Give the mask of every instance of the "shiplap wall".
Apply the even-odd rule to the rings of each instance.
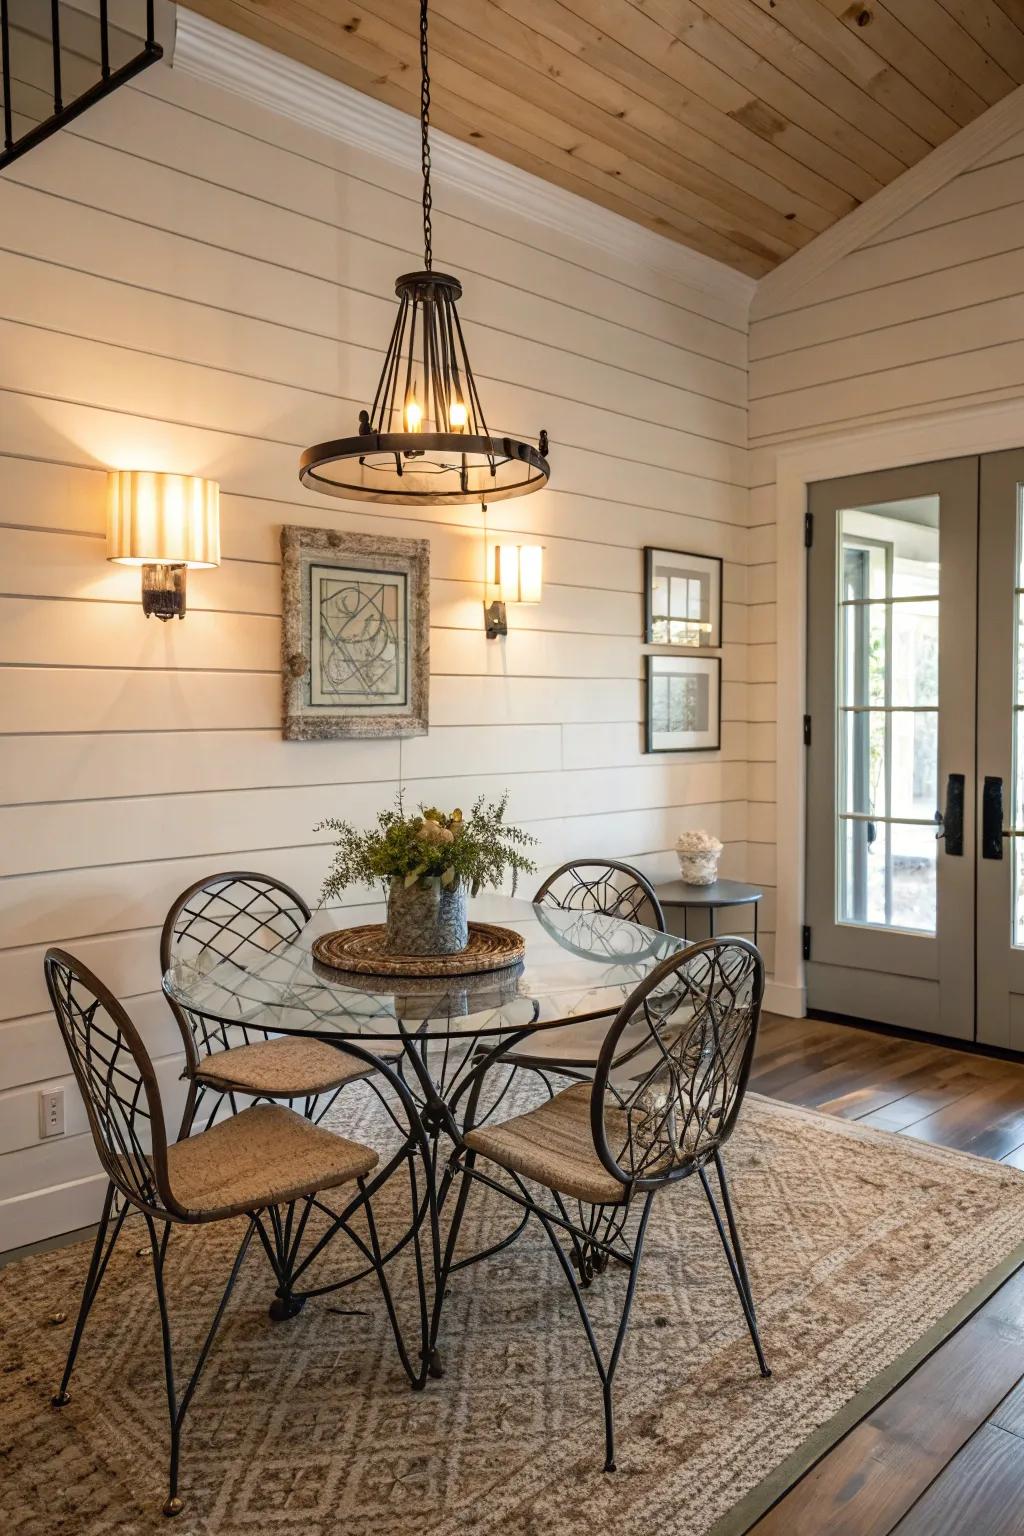
[[[99,1204],[95,1164],[44,991],[41,962],[47,943],[64,942],[126,999],[173,1093],[179,1064],[174,1023],[158,990],[158,929],[170,901],[193,878],[233,864],[270,870],[316,898],[328,851],[312,826],[327,813],[367,821],[403,779],[409,796],[449,805],[511,788],[511,814],[539,836],[542,866],[596,851],[632,859],[656,877],[673,873],[672,843],[681,827],[710,826],[727,841],[723,873],[746,873],[748,736],[760,744],[770,688],[747,684],[746,330],[743,299],[641,271],[571,238],[445,189],[435,213],[435,262],[463,274],[468,339],[493,429],[552,434],[553,489],[490,509],[491,532],[542,540],[547,554],[543,605],[512,609],[507,643],[487,642],[482,627],[483,540],[480,510],[362,508],[304,494],[295,475],[300,448],[344,430],[372,388],[393,311],[393,276],[420,264],[416,178],[196,80],[158,66],[12,167],[0,179],[0,942],[0,1249],[82,1224]],[[283,522],[430,537],[432,550],[431,734],[403,742],[287,744],[279,738],[279,528]],[[724,746],[720,754],[646,758],[641,751],[641,550],[645,542],[725,556]],[[104,469],[113,466],[170,468],[216,477],[222,484],[223,566],[190,576],[187,620],[162,626],[141,616],[138,572],[104,563]],[[37,1091],[42,1082],[67,1087],[67,1137],[38,1142]]]
[[[1024,131],[1013,135],[813,279],[773,304],[768,283],[755,300],[750,323],[750,532],[748,579],[749,678],[765,689],[766,719],[774,722],[776,526],[776,465],[780,446],[851,435],[863,428],[903,422],[1024,396]],[[776,725],[757,723],[749,728],[748,874],[751,879],[773,880],[776,866]],[[783,722],[796,744],[801,723]],[[1024,444],[1024,411],[1018,440]]]

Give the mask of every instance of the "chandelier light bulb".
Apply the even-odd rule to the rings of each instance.
[[[406,430],[412,432],[420,432],[422,421],[422,409],[415,397],[411,397],[406,403],[405,412]]]
[[[466,427],[468,419],[467,407],[462,400],[457,399],[452,402],[449,412],[449,421],[452,428],[460,431]]]

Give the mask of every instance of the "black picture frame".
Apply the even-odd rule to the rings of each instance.
[[[656,653],[645,655],[645,753],[652,754],[706,752],[721,751],[722,697],[722,663],[720,657]],[[653,724],[653,687],[659,668],[671,672],[689,670],[705,672],[713,676],[716,707],[714,714],[714,740],[697,742],[690,745],[656,745]]]
[[[644,641],[648,644],[671,646],[688,650],[712,650],[721,648],[723,641],[723,604],[724,562],[721,557],[671,549],[660,546],[644,546]],[[656,639],[654,635],[653,594],[655,557],[659,555],[675,556],[681,561],[694,561],[706,566],[716,566],[717,599],[712,608],[712,631],[710,637],[697,644],[687,641],[676,641]]]

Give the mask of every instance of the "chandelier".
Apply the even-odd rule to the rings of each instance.
[[[420,108],[424,270],[403,274],[394,283],[399,307],[371,408],[359,411],[357,434],[313,445],[300,456],[300,478],[305,488],[347,498],[387,502],[443,505],[499,500],[529,493],[545,485],[549,476],[547,433],[540,431],[538,445],[507,436],[491,436],[469,359],[457,308],[463,290],[458,277],[432,270],[432,247],[429,121],[428,0],[420,0],[421,103]]]

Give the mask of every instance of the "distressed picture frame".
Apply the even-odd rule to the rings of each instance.
[[[429,726],[429,541],[302,527],[284,527],[281,531],[283,736],[289,740],[324,740],[344,738],[387,738],[427,734]]]

